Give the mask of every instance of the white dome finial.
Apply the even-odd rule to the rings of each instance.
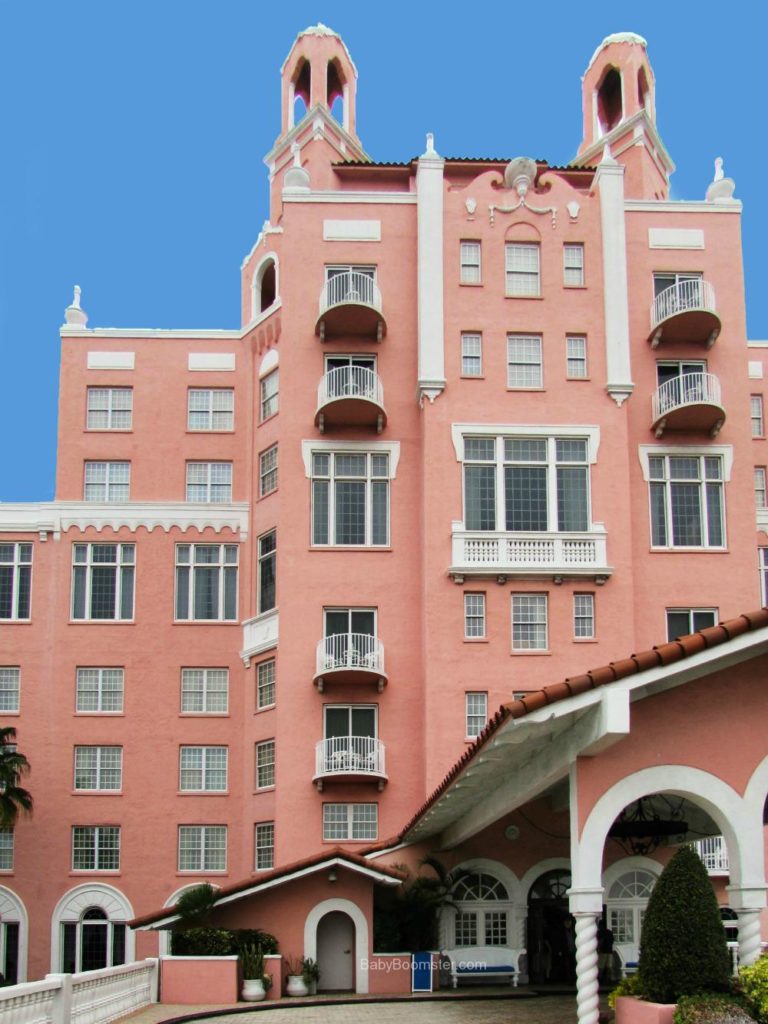
[[[71,325],[85,327],[88,320],[87,314],[82,309],[80,304],[81,294],[81,289],[79,285],[74,286],[73,300],[70,306],[65,309],[65,321],[67,325]]]

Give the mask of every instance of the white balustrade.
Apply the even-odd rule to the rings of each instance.
[[[729,873],[729,865],[727,848],[723,836],[712,836],[697,840],[694,844],[694,848],[709,873]]]
[[[322,408],[330,402],[346,398],[368,400],[383,408],[384,400],[383,386],[377,373],[371,369],[359,366],[350,365],[336,368],[329,371],[323,376],[318,387],[318,409]]]
[[[385,746],[378,738],[366,736],[344,736],[327,738],[316,744],[316,776],[339,774],[371,774],[379,776],[385,775]]]
[[[719,379],[715,375],[702,372],[694,372],[680,375],[665,382],[657,389],[652,399],[652,415],[654,423],[671,411],[685,406],[707,404],[721,406],[721,392]]]
[[[495,531],[472,531],[454,530],[452,537],[452,571],[458,572],[479,573],[485,570],[500,573],[520,573],[534,571],[569,572],[607,574],[611,572],[607,562],[607,545],[605,532],[565,533],[514,533]]]
[[[682,312],[697,310],[703,310],[716,313],[716,306],[714,289],[710,282],[698,278],[696,279],[681,280],[660,292],[655,298],[650,308],[651,329],[655,329],[663,321]]]
[[[339,670],[369,670],[373,673],[384,674],[384,645],[376,636],[357,633],[345,633],[326,637],[318,643],[316,663],[318,674]]]
[[[329,278],[326,282],[321,293],[319,303],[319,312],[321,316],[335,306],[349,304],[356,304],[368,306],[379,312],[383,310],[380,290],[372,277],[359,271],[349,270]]]

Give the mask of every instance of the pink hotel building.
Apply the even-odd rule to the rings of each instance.
[[[577,979],[580,1021],[596,1021],[595,917],[607,913],[623,961],[636,959],[642,907],[674,840],[703,838],[719,897],[737,926],[743,959],[757,955],[765,893],[762,812],[768,781],[760,688],[768,631],[763,605],[758,567],[767,528],[763,401],[765,348],[746,344],[739,204],[720,164],[704,200],[670,200],[671,159],[656,129],[655,81],[642,38],[627,32],[606,38],[583,75],[583,141],[572,163],[440,156],[432,139],[410,163],[372,162],[356,134],[356,69],[340,36],[320,24],[299,34],[282,69],[282,131],[269,154],[270,217],[243,263],[241,330],[93,329],[76,295],[62,328],[57,493],[52,503],[0,506],[0,712],[33,766],[34,816],[0,832],[0,969],[17,980],[117,963],[167,948],[153,928],[170,923],[177,894],[205,879],[222,888],[219,920],[270,928],[288,952],[318,956],[325,987],[376,991],[388,983],[370,965],[374,895],[428,851],[473,873],[441,925],[443,949],[496,951],[525,981]],[[622,821],[652,815],[676,822],[675,835],[622,846]]]

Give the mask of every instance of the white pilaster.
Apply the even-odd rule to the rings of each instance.
[[[606,390],[620,406],[632,392],[628,303],[628,285],[624,201],[624,168],[607,153],[598,166],[595,183],[600,199],[603,258],[604,312],[607,372]]]
[[[425,396],[432,402],[445,388],[444,350],[443,273],[443,177],[444,161],[435,150],[432,135],[427,135],[427,151],[419,159],[416,179],[417,187],[418,262],[417,276],[418,294],[418,374],[419,396],[422,403]]]

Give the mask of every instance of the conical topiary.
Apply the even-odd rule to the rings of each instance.
[[[680,996],[709,991],[720,991],[729,988],[730,963],[725,934],[713,888],[702,862],[691,846],[684,846],[672,857],[659,878],[650,897],[642,929],[639,969],[639,989],[647,1000],[662,1003],[674,1003]]]

